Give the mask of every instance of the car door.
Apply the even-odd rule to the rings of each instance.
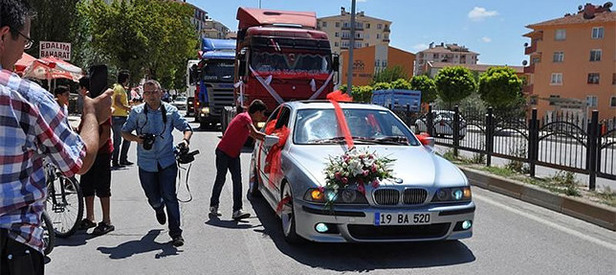
[[[261,171],[262,171],[261,175],[268,188],[273,192],[280,192],[280,184],[282,181],[283,177],[281,169],[280,154],[282,148],[267,148],[262,144],[260,144],[260,151],[259,160],[262,165]],[[289,107],[283,105],[278,108],[278,112],[275,111],[266,124],[265,129],[265,134],[274,134],[278,135],[283,128],[284,127],[288,127],[291,111]],[[278,150],[278,155],[277,152],[274,150]]]

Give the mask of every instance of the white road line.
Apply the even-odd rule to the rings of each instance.
[[[527,213],[495,201],[491,199],[484,196],[478,195],[475,192],[473,195],[474,200],[475,198],[493,205],[504,209],[535,221],[549,226],[553,228],[577,237],[607,248],[616,251],[616,245],[584,234],[580,232],[567,228],[557,224]]]

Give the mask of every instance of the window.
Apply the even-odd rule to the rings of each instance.
[[[339,37],[339,33],[337,32],[335,32],[335,37]]]
[[[355,48],[361,48],[362,47],[362,43],[360,42],[355,42]]]
[[[552,73],[551,76],[551,80],[550,84],[553,85],[562,85],[562,73]]]
[[[343,28],[350,28],[350,26],[349,22],[344,22],[343,24]]]
[[[342,34],[342,38],[350,38],[350,32],[343,32]]]
[[[380,34],[377,34],[377,37],[375,38],[380,39]]]
[[[340,27],[340,22],[335,22],[335,27],[338,28]]]
[[[434,55],[433,53],[433,59],[438,59],[439,58],[439,54],[435,53]]]
[[[387,40],[389,39],[388,34],[384,34],[384,39]]]
[[[323,21],[325,22],[322,22],[322,27],[327,27],[327,22]]]
[[[616,73],[613,73],[612,85],[616,85]]]
[[[366,29],[370,29],[371,24],[370,23],[366,23],[365,27]]]
[[[369,47],[369,43],[365,43],[365,47]]]
[[[380,60],[376,60],[375,63],[375,67],[379,67],[380,65]]]
[[[361,33],[359,32],[356,33],[356,38],[361,38]]]
[[[338,41],[337,43],[336,41],[334,44],[335,47],[338,47],[339,45]]]
[[[590,84],[599,84],[599,81],[600,77],[599,73],[589,73],[587,83]]]
[[[565,40],[566,38],[566,30],[564,29],[557,29],[555,33],[555,40]]]
[[[564,52],[554,52],[553,58],[553,62],[556,63],[558,63],[563,62],[564,56]]]
[[[590,51],[590,61],[592,62],[599,61],[601,60],[602,50],[600,49],[594,49]]]
[[[604,28],[602,27],[593,27],[592,29],[592,33],[591,35],[592,39],[602,39],[604,35]]]
[[[555,100],[556,102],[559,97],[560,99],[560,95],[550,95],[549,98],[549,105],[555,105]]]
[[[537,105],[538,103],[538,97],[536,96],[533,96],[529,97],[529,104],[532,105]]]
[[[597,96],[591,95],[590,96],[586,96],[586,98],[587,106],[592,107],[597,107]]]
[[[378,30],[382,29],[382,24],[377,24],[377,29],[380,29]]]
[[[616,107],[616,96],[612,96],[610,99],[610,107]]]

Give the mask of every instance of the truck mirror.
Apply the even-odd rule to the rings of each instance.
[[[197,65],[195,64],[194,64],[190,67],[189,72],[189,82],[192,84],[196,83],[198,81],[199,77],[198,78],[199,73],[199,69]]]
[[[332,70],[337,72],[338,71],[339,71],[340,62],[339,57],[338,55],[334,55],[333,57],[332,64]]]
[[[246,67],[246,62],[243,58],[239,60],[238,75],[239,76],[241,77],[245,75]]]

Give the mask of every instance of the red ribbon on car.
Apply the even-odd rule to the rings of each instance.
[[[349,150],[354,147],[354,143],[352,139],[352,136],[345,117],[343,112],[338,102],[352,102],[352,97],[347,94],[340,91],[341,90],[336,90],[336,91],[329,93],[326,98],[333,104],[338,124],[345,139],[345,141]]]

